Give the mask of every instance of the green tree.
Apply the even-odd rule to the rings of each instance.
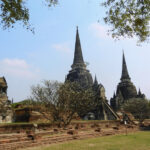
[[[59,122],[59,123],[64,125],[65,126],[69,124],[73,118],[75,114],[79,114],[81,117],[85,115],[88,112],[95,106],[95,104],[93,100],[93,94],[92,89],[89,89],[83,90],[78,83],[74,82],[66,82],[63,84],[56,82],[58,81],[51,82],[53,81],[46,81],[42,82],[45,83],[42,85],[32,86],[31,91],[32,89],[32,94],[31,98],[33,102],[39,106],[39,107],[38,111],[43,114],[44,117],[49,120],[53,122]]]
[[[61,107],[59,107],[65,109],[62,111],[65,119],[61,120],[66,124],[70,123],[71,120],[75,113],[77,113],[81,118],[83,117],[94,108],[96,107],[96,103],[94,101],[94,94],[92,89],[90,88],[84,89],[76,82],[71,82],[67,81],[61,86],[58,92],[59,94],[59,100],[58,100]],[[65,120],[65,123],[64,121]]]
[[[0,0],[0,24],[2,25],[3,29],[12,28],[13,28],[15,23],[20,21],[20,22],[24,23],[23,24],[26,28],[31,30],[32,32],[33,30],[30,25],[29,22],[30,15],[29,14],[29,10],[26,5],[27,1],[28,0]],[[50,7],[57,4],[58,1],[56,0],[45,0],[47,3],[49,7]]]
[[[150,109],[148,100],[141,98],[136,98],[134,99],[135,98],[127,100],[126,104],[125,102],[124,105],[122,107],[124,111],[129,112],[136,118],[134,119],[138,119],[141,124],[144,120],[144,119],[149,118]]]
[[[47,119],[51,121],[55,121],[58,120],[57,113],[60,113],[57,110],[58,94],[58,90],[60,87],[61,83],[60,83],[56,81],[53,81],[45,80],[41,83],[43,84],[38,84],[34,86],[31,87],[31,95],[30,99],[31,99],[33,105],[35,105],[32,107],[38,108],[37,111],[38,111]],[[54,112],[56,113],[54,116]]]
[[[112,29],[109,31],[112,33],[112,37],[114,37],[118,38],[122,36],[127,37],[131,37],[135,36],[138,37],[140,43],[148,40],[150,36],[149,21],[150,23],[150,0],[106,0],[102,5],[107,8],[106,12],[106,16],[104,19],[105,23],[106,23],[112,26]]]

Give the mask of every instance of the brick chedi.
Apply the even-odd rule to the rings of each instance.
[[[86,65],[85,65],[82,53],[81,45],[79,35],[78,29],[77,27],[76,35],[75,50],[74,54],[74,58],[73,63],[71,67],[73,69],[71,69],[66,77],[66,81],[77,82],[81,85],[81,87],[85,89],[90,87],[91,88],[93,89],[93,92],[95,92],[95,98],[99,99],[99,103],[95,108],[91,108],[91,112],[88,113],[84,118],[88,119],[88,115],[94,114],[94,118],[100,120],[113,120],[118,119],[118,117],[117,115],[112,109],[107,102],[107,99],[106,99],[104,86],[102,84],[98,84],[96,76],[93,84],[93,79],[91,74],[90,74],[89,70],[86,69]],[[94,102],[94,99],[93,100]]]
[[[74,60],[72,66],[71,65],[72,69],[69,72],[68,76],[67,74],[67,80],[72,81],[72,82],[76,81],[82,86],[80,87],[84,87],[85,88],[93,85],[93,80],[91,75],[89,71],[89,70],[86,69],[86,65],[85,65],[83,57],[82,52],[80,41],[78,30],[78,29],[77,27],[76,38],[75,49],[74,56]]]
[[[8,99],[7,94],[7,87],[8,89],[7,83],[4,77],[0,77],[0,123],[8,123],[12,122],[13,113],[11,109],[11,103]]]
[[[140,89],[138,93],[137,92],[135,85],[131,82],[131,79],[129,75],[127,67],[125,57],[123,52],[122,68],[122,72],[121,79],[120,78],[121,82],[120,82],[117,87],[116,94],[115,92],[113,98],[111,98],[110,102],[113,109],[117,111],[118,110],[120,110],[121,105],[127,101],[128,100],[132,98],[145,98],[145,95],[141,93]]]

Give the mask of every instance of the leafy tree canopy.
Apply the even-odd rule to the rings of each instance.
[[[32,94],[31,98],[32,102],[33,100],[34,106],[39,106],[39,107],[38,111],[47,119],[53,122],[56,122],[61,123],[64,125],[68,125],[75,115],[76,114],[80,115],[81,117],[83,116],[93,108],[94,108],[96,104],[95,104],[93,100],[94,94],[92,90],[93,89],[89,89],[83,90],[79,84],[75,82],[70,82],[68,81],[63,84],[56,81],[53,81],[45,80],[42,85],[39,84],[35,86],[32,86],[31,90]]]
[[[112,37],[117,38],[121,37],[121,36],[133,38],[131,37],[135,36],[138,38],[139,42],[144,42],[149,40],[150,34],[149,24],[150,22],[150,0],[105,0],[102,4],[106,9],[106,16],[104,19],[105,23],[111,25],[112,27],[113,28],[109,31],[112,33]],[[29,0],[0,0],[0,24],[2,25],[3,29],[12,28],[13,28],[15,23],[20,21],[27,29],[33,30],[30,25],[29,22],[30,15],[29,14],[29,10],[26,5],[28,1]],[[58,2],[58,0],[45,0],[49,7],[56,5]]]
[[[106,17],[104,19],[105,23],[111,25],[112,27],[113,28],[109,31],[112,32],[112,37],[118,38],[122,36],[126,37],[130,37],[130,38],[134,36],[138,37],[140,43],[148,40],[150,35],[149,25],[150,21],[150,0],[106,0],[102,5],[106,7],[107,9],[106,13]]]
[[[132,99],[128,99],[126,103],[124,103],[123,108],[124,111],[129,112],[136,118],[134,119],[138,119],[141,123],[144,119],[149,118],[150,109],[148,100],[141,98],[134,98]]]
[[[13,28],[15,23],[21,21],[26,28],[31,30],[32,32],[33,30],[30,25],[29,22],[29,10],[26,6],[27,0],[0,0],[0,24],[2,25],[3,29],[12,28]],[[45,0],[47,3],[49,7],[53,5],[57,4],[57,0]]]

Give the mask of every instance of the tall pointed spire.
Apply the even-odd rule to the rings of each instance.
[[[140,88],[139,87],[138,95],[142,95]]]
[[[78,29],[78,26],[77,28],[76,35],[75,50],[74,55],[74,59],[73,63],[72,68],[79,66],[82,67],[80,66],[84,67],[82,66],[86,67],[85,66],[83,58],[81,46],[80,41]]]
[[[98,86],[98,83],[96,75],[95,74],[94,86]]]
[[[123,51],[123,55],[122,66],[122,72],[121,81],[126,80],[130,80],[130,77],[129,76],[127,67],[125,58],[124,53]]]
[[[116,97],[115,90],[114,93],[113,98],[115,98]]]

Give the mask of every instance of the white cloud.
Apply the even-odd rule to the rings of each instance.
[[[5,65],[12,67],[25,68],[23,69],[28,68],[28,66],[26,62],[24,61],[26,60],[16,59],[9,59],[7,58],[2,61]]]
[[[71,47],[70,49],[69,43],[60,43],[56,44],[53,44],[52,47],[53,48],[58,51],[65,52],[66,53],[70,53],[71,51]]]
[[[36,77],[38,75],[36,75],[39,71],[35,68],[28,64],[27,63],[25,60],[21,59],[9,59],[7,58],[0,61],[0,67],[1,73],[6,74],[12,76],[23,78],[29,78],[27,79],[31,78],[32,79]]]
[[[93,33],[91,34],[95,34],[93,35],[99,38],[108,39],[112,39],[111,35],[108,35],[108,33],[109,27],[107,26],[102,25],[99,23],[92,23],[91,25],[90,23],[89,30]]]

